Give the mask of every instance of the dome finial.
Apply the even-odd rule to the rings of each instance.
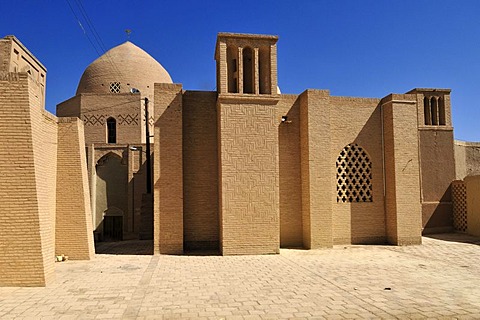
[[[126,29],[125,32],[127,37],[127,41],[131,40],[130,39],[130,35],[132,31],[131,29]]]

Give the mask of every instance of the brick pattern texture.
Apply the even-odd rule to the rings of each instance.
[[[332,197],[333,225],[333,238],[334,244],[357,244],[380,243],[385,242],[386,237],[385,228],[384,187],[383,178],[384,174],[383,167],[382,132],[381,110],[379,105],[380,99],[343,97],[329,97],[332,107],[330,116],[331,128],[330,164],[334,167],[343,149],[348,145],[354,143],[363,149],[368,155],[371,167],[372,202],[358,202],[349,203],[337,202],[337,179],[333,183]],[[337,172],[332,173],[336,176]]]
[[[331,141],[331,109],[329,92],[320,90],[306,90],[300,97],[300,135],[302,190],[302,210],[304,247],[311,249],[323,247],[329,247],[333,245],[332,213],[333,197],[335,190],[335,162],[332,162],[331,154],[327,151]]]
[[[416,111],[416,104],[413,100],[412,95],[388,95],[382,102],[384,125],[386,195],[386,216],[387,238],[390,243],[397,245],[421,244],[421,218],[420,187],[418,141]]]
[[[219,249],[218,190],[218,160],[217,131],[216,120],[217,116],[216,109],[216,92],[202,92],[186,91],[183,95],[183,174],[184,224],[184,241],[186,249],[195,249],[199,248],[210,249]]]
[[[154,249],[154,253],[177,254],[183,253],[183,179],[182,126],[182,85],[170,84],[155,84],[155,99],[156,103],[154,116],[155,120],[154,171]]]
[[[279,172],[279,203],[280,225],[280,243],[281,247],[303,247],[303,225],[301,212],[302,208],[302,190],[300,156],[300,113],[298,95],[282,95],[276,107],[277,111],[277,121],[282,124],[278,125],[278,150]],[[281,118],[286,115],[289,122],[281,123]]]
[[[55,254],[59,255],[63,254],[67,255],[72,259],[90,260],[94,255],[93,232],[92,227],[92,216],[90,208],[90,197],[87,172],[83,124],[79,118],[59,118],[58,133],[57,193],[56,206],[56,237]]]
[[[35,94],[37,90],[34,83],[26,73],[2,74],[0,85],[0,145],[4,146],[0,150],[0,210],[2,214],[0,218],[0,269],[0,285],[41,286],[51,281],[54,275],[54,237],[56,173],[56,119],[41,108],[41,99]]]
[[[277,159],[278,137],[276,113],[275,106],[269,105],[241,104],[226,104],[220,103],[218,109],[220,180],[221,199],[220,216],[222,228],[221,233],[221,250],[224,255],[235,254],[254,254],[277,253],[279,249],[278,175]]]

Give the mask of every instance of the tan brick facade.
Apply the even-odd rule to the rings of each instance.
[[[67,255],[72,259],[88,260],[94,256],[92,221],[86,159],[83,128],[83,124],[79,118],[59,118],[58,131],[57,180],[55,254],[58,255]]]
[[[105,57],[100,57],[86,69],[75,96],[57,106],[57,118],[44,110],[43,89],[46,69],[14,38],[1,39],[0,51],[10,55],[0,61],[0,142],[7,147],[1,150],[0,208],[5,214],[0,217],[0,269],[5,270],[0,276],[0,285],[43,285],[53,278],[54,254],[64,254],[76,259],[90,259],[93,255],[93,233],[96,241],[153,238],[154,254],[177,254],[196,249],[213,249],[225,254],[278,254],[280,247],[322,248],[340,244],[389,243],[399,245],[420,244],[422,233],[451,230],[453,226],[451,184],[456,174],[451,121],[450,90],[418,88],[403,94],[390,94],[382,99],[331,96],[328,90],[309,89],[298,95],[281,94],[277,85],[277,36],[219,33],[216,46],[217,92],[184,91],[181,84],[173,84],[165,69],[144,51],[128,42],[110,50],[124,72],[118,72]],[[147,193],[147,141],[153,142],[153,196]],[[15,52],[20,50],[30,63],[30,72],[14,72]],[[146,138],[146,121],[153,136]],[[148,98],[150,115],[144,116]],[[156,71],[145,77],[145,68]]]
[[[225,254],[273,253],[281,246],[313,248],[328,247],[334,244],[369,243],[417,244],[421,242],[422,229],[430,230],[452,227],[451,202],[449,197],[453,157],[453,152],[449,90],[439,89],[415,89],[404,95],[390,95],[382,99],[334,97],[324,90],[308,90],[299,95],[279,95],[276,90],[276,37],[223,33],[218,36],[216,52],[218,97],[214,99],[213,93],[183,92],[183,207],[183,234],[177,233],[177,241],[189,247],[209,247],[219,239],[218,249]],[[441,155],[445,156],[441,165],[432,162]],[[447,175],[437,174],[443,168],[447,169]],[[156,135],[162,129],[157,120]],[[156,204],[155,209],[161,211],[163,206]],[[214,197],[218,196],[218,212]],[[218,161],[211,156],[218,152]],[[159,91],[155,99],[162,99]]]
[[[416,104],[412,97],[407,95],[395,95],[391,94],[382,100],[384,141],[385,177],[386,190],[385,197],[386,235],[389,243],[398,245],[421,244],[421,215],[419,166],[418,139],[416,115],[417,111]]]
[[[27,73],[2,73],[0,84],[0,113],[0,140],[2,147],[0,153],[1,163],[0,170],[0,193],[1,197],[0,206],[2,213],[0,220],[0,270],[0,285],[24,285],[35,286],[44,285],[54,278],[54,219],[55,198],[56,132],[51,131],[51,119],[37,106],[30,106],[34,103],[30,94],[32,83]],[[42,133],[44,126],[46,130]]]
[[[280,222],[278,208],[278,167],[277,163],[278,147],[278,121],[274,106],[270,104],[263,105],[243,104],[240,100],[236,103],[224,103],[220,101],[218,105],[219,158],[220,206],[219,218],[221,226],[221,249],[223,254],[242,254],[279,253]]]
[[[85,190],[87,178],[85,167],[86,162],[83,135],[83,124],[76,119],[66,125],[68,121],[59,120],[44,109],[44,81],[47,70],[13,37],[6,37],[0,41],[0,51],[11,45],[12,51],[8,51],[8,57],[12,56],[27,57],[23,61],[28,70],[19,70],[13,62],[18,58],[9,61],[12,71],[0,71],[0,143],[2,147],[0,153],[0,209],[2,213],[0,220],[0,271],[0,286],[43,286],[54,280],[54,268],[55,254],[59,251],[74,258],[89,259],[93,253],[93,244],[91,230],[87,226],[91,220],[88,196],[74,191],[78,188]],[[79,207],[72,203],[72,198],[82,203]],[[82,248],[84,255],[79,255],[75,248]],[[83,230],[79,224],[83,220]],[[65,228],[66,224],[70,224],[70,228]]]
[[[219,245],[218,186],[218,148],[216,119],[217,115],[216,106],[216,94],[212,92],[202,92],[188,91],[183,94],[182,114],[183,118],[182,128],[183,160],[183,189],[184,199],[189,199],[183,203],[183,225],[185,250],[201,248],[217,249]]]
[[[182,85],[168,84],[155,84],[156,107],[155,112],[155,145],[154,149],[155,159],[153,185],[154,183],[154,253],[174,254],[183,253],[183,174],[182,151]]]

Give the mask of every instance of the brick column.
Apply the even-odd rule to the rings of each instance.
[[[385,175],[386,195],[385,199],[386,229],[387,239],[391,244],[400,245],[421,244],[422,214],[420,191],[420,180],[418,136],[417,123],[417,110],[416,101],[414,97],[409,100],[407,95],[389,95],[382,100],[384,143]]]
[[[178,84],[157,84],[155,86],[155,103],[154,130],[155,134],[154,153],[154,177],[153,181],[154,187],[154,253],[177,254],[183,253],[183,188],[182,133],[182,86]]]
[[[259,48],[255,47],[254,50],[254,92],[255,94],[259,94]]]
[[[218,76],[217,83],[217,89],[218,93],[227,93],[228,91],[228,77],[227,62],[228,64],[227,57],[227,46],[225,42],[220,42],[219,45],[219,57],[217,57],[217,65],[218,71],[217,78]]]
[[[335,175],[334,171],[335,163],[330,160],[330,118],[329,91],[308,90],[301,95],[300,106],[300,133],[301,155],[302,201],[303,237],[304,247],[311,249],[323,247],[329,247],[333,246],[332,225],[332,193],[334,186]]]
[[[67,255],[72,259],[88,260],[94,257],[94,246],[92,224],[92,218],[87,168],[84,136],[83,123],[79,118],[59,118],[58,132],[57,173],[56,223],[55,254],[59,255],[63,254]]]
[[[238,80],[237,78],[238,84],[238,93],[242,93],[243,94],[243,53],[243,49],[244,48],[240,47],[238,49],[238,70],[237,68],[238,76]]]
[[[271,56],[270,63],[270,69],[271,89],[271,94],[275,95],[276,94],[277,94],[278,81],[277,66],[277,48],[276,44],[270,46],[270,58]]]
[[[231,98],[231,100],[222,102],[221,96],[217,105],[218,128],[219,136],[218,140],[219,162],[219,208],[221,231],[221,250],[223,255],[242,254],[258,254],[279,253],[280,239],[278,157],[278,130],[279,120],[276,115],[276,104],[278,100],[272,99],[253,102],[242,97]]]

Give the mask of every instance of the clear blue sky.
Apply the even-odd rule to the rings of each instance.
[[[213,56],[217,32],[229,32],[275,34],[279,36],[278,49],[279,85],[283,93],[300,93],[308,88],[329,89],[332,95],[369,97],[382,97],[392,93],[403,93],[415,87],[452,88],[453,121],[456,139],[479,141],[480,102],[477,96],[480,90],[480,1],[409,0],[329,1],[314,0],[198,1],[92,1],[82,0],[36,1],[14,1],[0,0],[0,36],[15,34],[47,68],[47,109],[53,113],[57,104],[73,96],[83,71],[98,55],[86,35],[95,40],[78,5],[82,4],[89,19],[107,50],[127,40],[124,29],[132,29],[130,40],[148,52],[167,69],[175,82],[182,83],[185,89],[210,90],[215,89],[215,66]],[[69,2],[83,26],[85,34],[69,6]]]

